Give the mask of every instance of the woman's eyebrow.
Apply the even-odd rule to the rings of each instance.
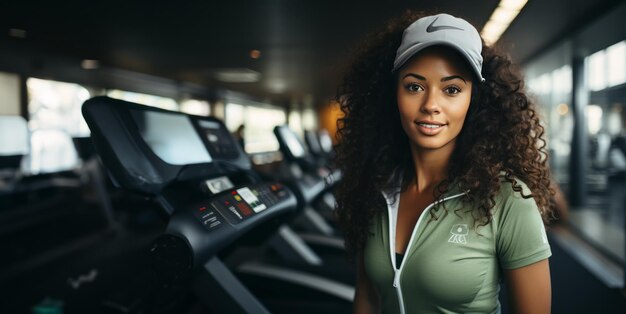
[[[426,80],[426,78],[418,74],[413,73],[410,73],[406,74],[403,78],[409,77],[413,77],[419,80],[427,81]]]
[[[441,79],[441,82],[443,82],[455,79],[457,78],[462,80],[465,84],[467,84],[466,80],[462,77],[458,75],[455,75],[451,76],[445,77]]]
[[[441,82],[443,82],[455,79],[461,79],[466,85],[467,83],[466,81],[462,76],[458,75],[451,75],[453,76],[448,76],[441,79]],[[407,73],[403,78],[409,77],[413,77],[419,80],[427,81],[427,79],[425,77],[418,74],[412,73]]]

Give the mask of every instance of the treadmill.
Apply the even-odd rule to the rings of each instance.
[[[283,218],[293,214],[297,208],[297,199],[290,189],[280,182],[264,182],[251,169],[251,163],[220,120],[210,117],[192,116],[131,103],[106,97],[95,97],[85,102],[82,109],[85,119],[91,130],[94,145],[113,182],[119,187],[146,195],[160,205],[162,216],[168,221],[166,229],[153,243],[150,250],[155,279],[151,300],[145,301],[145,312],[159,312],[159,305],[172,293],[179,293],[187,287],[193,286],[198,299],[216,313],[269,313],[268,309],[246,288],[224,263],[218,254],[228,248],[251,242],[256,243],[271,236]]]
[[[282,221],[299,213],[297,197],[308,197],[318,194],[313,190],[300,191],[296,194],[283,182],[262,180],[250,168],[250,162],[221,122],[215,118],[192,116],[126,102],[105,97],[96,97],[84,103],[83,114],[92,131],[93,142],[114,183],[125,189],[144,194],[160,205],[162,214],[168,222],[164,234],[157,239],[150,250],[156,277],[156,292],[150,293],[156,301],[144,307],[154,313],[169,295],[193,285],[200,300],[217,313],[267,313],[266,305],[274,312],[286,313],[318,311],[341,313],[350,310],[354,289],[348,283],[332,280],[342,275],[352,281],[354,276],[336,263],[331,263],[323,270],[318,266],[296,267],[291,263],[270,263],[256,253],[237,261],[238,253],[249,245],[254,246],[271,239],[285,239],[283,230],[289,230]],[[321,187],[314,179],[315,187]],[[342,263],[346,263],[342,254]],[[234,277],[232,269],[237,271]]]
[[[274,127],[274,133],[279,143],[281,151],[285,157],[285,168],[289,170],[291,177],[301,181],[323,182],[323,190],[319,192],[314,198],[310,198],[304,211],[305,221],[301,224],[305,230],[322,235],[322,237],[311,234],[302,236],[310,241],[321,243],[322,242],[335,247],[340,250],[344,249],[343,241],[338,237],[340,234],[335,226],[333,214],[334,208],[334,197],[330,191],[337,181],[335,176],[340,177],[340,175],[337,171],[333,171],[310,153],[294,131],[290,129],[287,125],[283,125]]]
[[[332,140],[327,130],[322,129],[318,131],[308,130],[304,130],[304,138],[309,151],[314,157],[319,165],[333,170],[330,174],[333,176],[334,182],[338,182],[341,178],[341,172],[337,169],[333,169],[332,160],[334,157],[334,153],[332,144]]]
[[[318,131],[308,130],[304,130],[304,138],[310,153],[312,154],[319,166],[327,168],[329,172],[327,183],[331,189],[336,186],[341,179],[341,171],[338,169],[334,169],[333,162],[334,154],[332,144],[332,140],[329,134],[326,130],[323,129]],[[325,193],[322,198],[319,199],[315,205],[316,208],[323,208],[320,211],[324,217],[333,222],[332,224],[336,226],[333,214],[336,201],[334,195],[331,193]]]

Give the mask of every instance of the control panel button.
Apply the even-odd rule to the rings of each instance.
[[[232,224],[237,224],[260,212],[277,204],[283,199],[288,197],[288,193],[281,184],[274,183],[270,184],[260,184],[255,186],[245,187],[241,187],[235,190],[226,191],[221,195],[212,199],[208,206],[200,206],[196,209],[198,218],[208,228],[213,228],[218,226],[225,221],[227,221]]]
[[[206,206],[198,206],[194,211],[196,218],[201,222],[205,229],[210,230],[220,227],[223,223],[223,217],[213,208]]]

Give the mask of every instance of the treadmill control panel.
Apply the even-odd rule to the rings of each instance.
[[[220,226],[226,221],[234,225],[239,223],[275,205],[284,199],[289,198],[289,194],[281,183],[267,183],[250,186],[246,186],[233,189],[227,191],[223,194],[211,200],[206,204],[200,204],[194,214],[207,230],[211,230]]]
[[[205,141],[211,154],[217,157],[224,158],[234,158],[240,154],[236,146],[238,145],[233,139],[226,128],[224,128],[219,122],[197,118],[196,122]]]

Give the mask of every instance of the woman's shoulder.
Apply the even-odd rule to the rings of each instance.
[[[500,189],[493,211],[493,223],[497,250],[501,266],[505,269],[519,268],[549,257],[551,253],[541,212],[526,183],[517,178],[512,182],[501,176]]]
[[[527,196],[531,195],[531,191],[527,184],[522,180],[517,177],[513,177],[511,181],[507,179],[504,173],[500,173],[499,178],[500,186],[497,197],[504,199],[515,198],[526,198],[522,196]]]
[[[532,192],[526,183],[522,180],[514,176],[512,180],[508,179],[502,173],[499,177],[500,181],[500,188],[495,196],[495,205],[493,209],[494,218],[501,218],[501,216],[506,216],[509,212],[514,211],[518,213],[523,212],[532,212],[540,215],[539,208],[533,197]]]
[[[511,180],[506,179],[504,175],[499,176],[500,182],[500,188],[495,198],[495,203],[493,215],[496,220],[502,220],[509,216],[541,216],[539,209],[530,189],[524,181],[515,177]]]

